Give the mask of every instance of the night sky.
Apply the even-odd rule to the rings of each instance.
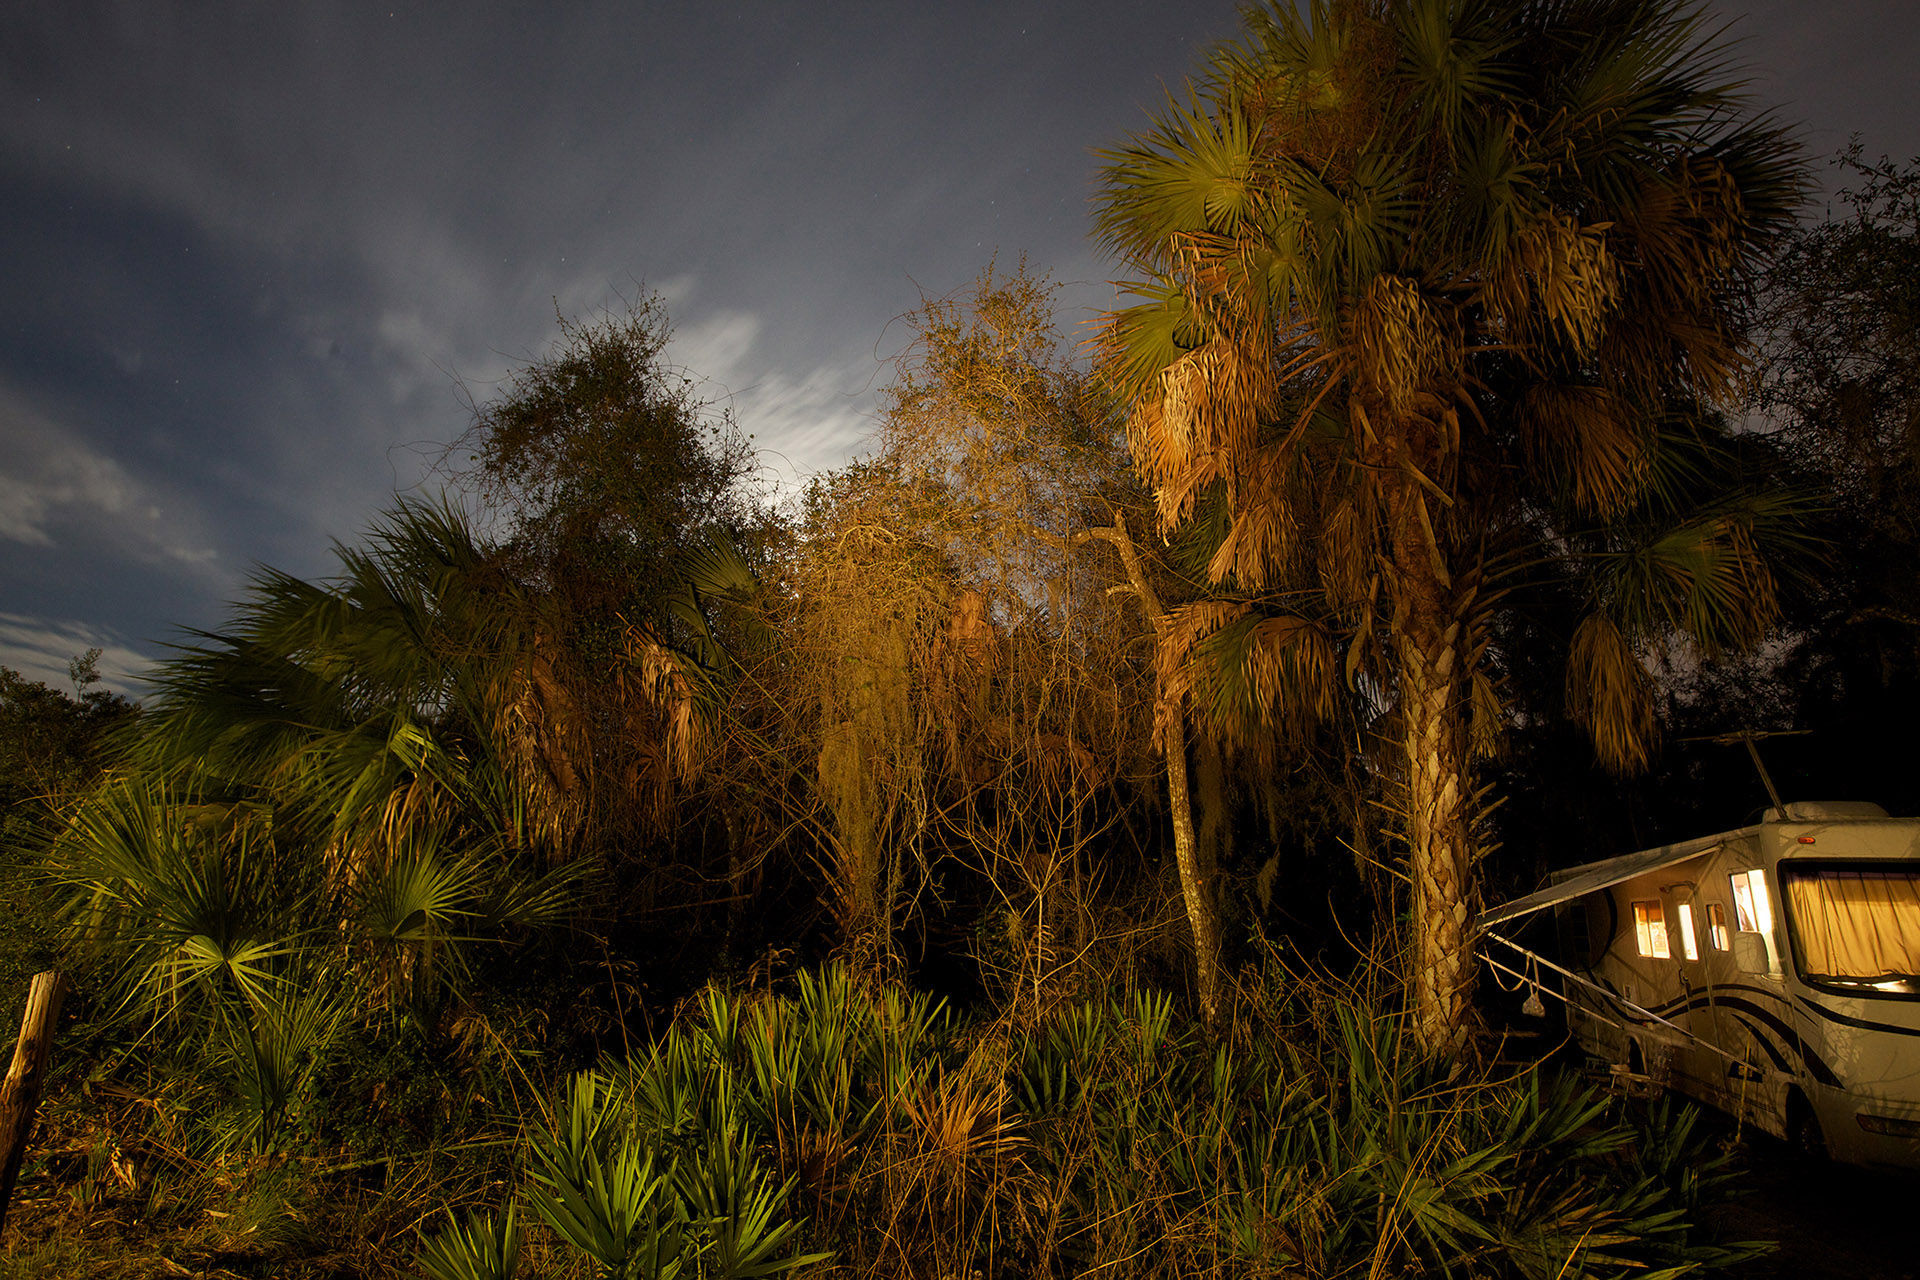
[[[860,451],[903,329],[891,319],[1021,255],[1066,283],[1070,328],[1111,298],[1086,217],[1098,147],[1118,142],[1236,21],[1233,3],[852,3],[468,5],[10,3],[0,9],[0,663],[65,687],[67,658],[97,644],[113,687],[138,694],[137,670],[185,628],[217,626],[255,563],[324,575],[331,539],[351,539],[399,492],[438,494],[432,463],[468,421],[461,388],[480,398],[553,337],[555,310],[576,317],[658,290],[677,329],[673,352],[763,445],[766,480],[783,491]],[[1759,100],[1802,124],[1810,155],[1827,157],[1858,132],[1870,155],[1920,155],[1920,3],[1909,0],[1719,0]]]

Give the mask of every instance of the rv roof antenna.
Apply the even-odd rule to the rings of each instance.
[[[1786,807],[1758,752],[1756,744],[1759,739],[1786,736],[1801,736],[1811,731],[1804,730],[1766,731],[1743,730],[1721,735],[1692,738],[1685,741],[1703,741],[1723,745],[1743,744],[1767,792],[1773,809],[1784,818]]]

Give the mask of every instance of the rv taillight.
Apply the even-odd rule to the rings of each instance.
[[[1920,1121],[1861,1112],[1856,1114],[1856,1121],[1860,1128],[1869,1133],[1911,1139],[1920,1137]]]
[[[1797,838],[1797,842],[1802,845],[1812,845],[1816,843],[1816,838],[1812,836],[1806,836],[1804,835]]]

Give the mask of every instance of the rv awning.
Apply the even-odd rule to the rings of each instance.
[[[1552,873],[1550,886],[1482,913],[1477,924],[1483,929],[1538,910],[1554,906],[1644,874],[1694,858],[1721,845],[1728,836],[1722,833],[1677,844],[1662,846]]]

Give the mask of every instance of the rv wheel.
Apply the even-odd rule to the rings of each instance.
[[[1795,1155],[1805,1162],[1817,1164],[1828,1162],[1829,1151],[1817,1118],[1808,1102],[1796,1092],[1789,1098],[1786,1122],[1787,1140]]]

